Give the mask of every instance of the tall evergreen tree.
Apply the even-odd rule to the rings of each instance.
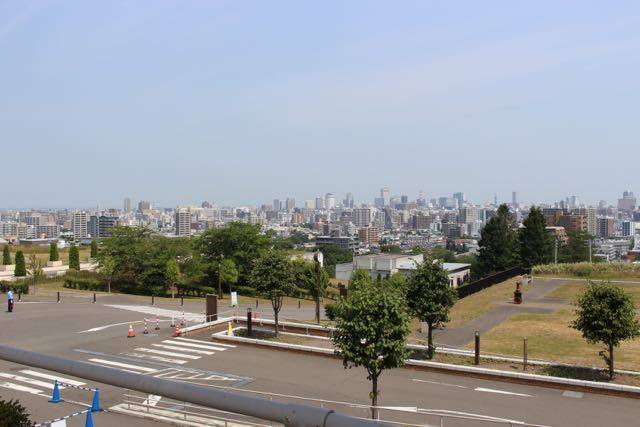
[[[78,247],[76,245],[72,245],[69,251],[69,269],[80,270],[80,266],[79,251]]]
[[[3,250],[3,265],[10,265],[12,264],[10,255],[9,248],[8,244],[5,244]]]
[[[587,231],[572,231],[567,233],[568,241],[559,248],[559,262],[573,263],[589,261],[589,251],[590,241],[594,238]]]
[[[535,265],[545,264],[551,261],[553,253],[553,242],[552,238],[546,229],[546,220],[541,210],[536,207],[531,207],[528,217],[523,222],[524,228],[520,229],[518,234],[520,250],[520,258],[523,266],[529,268]]]
[[[92,240],[90,247],[90,257],[94,259],[97,258],[98,254],[98,244],[97,240]]]
[[[27,273],[26,268],[26,264],[24,255],[22,251],[17,251],[15,255],[15,269],[14,273],[16,277],[25,277]]]
[[[479,242],[478,267],[479,273],[483,276],[508,269],[518,264],[518,254],[517,235],[515,231],[515,224],[513,219],[506,204],[502,204],[499,208],[495,216],[490,218],[481,233],[481,238]]]
[[[49,257],[49,261],[53,262],[58,261],[59,261],[59,253],[58,248],[56,242],[51,242],[50,244]]]

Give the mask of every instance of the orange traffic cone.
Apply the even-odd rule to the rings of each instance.
[[[136,336],[133,328],[132,325],[129,325],[128,335],[127,336],[128,338],[132,338]]]
[[[176,325],[174,330],[173,337],[179,337],[181,336],[180,329],[178,325]]]

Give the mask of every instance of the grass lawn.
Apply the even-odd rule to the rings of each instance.
[[[523,338],[528,336],[528,351],[530,359],[538,359],[551,360],[558,362],[583,365],[587,366],[606,367],[604,360],[597,354],[605,347],[596,345],[590,345],[583,339],[580,332],[570,328],[569,324],[576,317],[571,309],[564,309],[551,314],[539,314],[523,313],[515,315],[490,331],[481,338],[481,352],[493,353],[516,356],[522,356],[523,346]],[[616,363],[616,368],[640,371],[640,340],[626,341],[615,351],[614,356]]]
[[[569,303],[573,303],[584,290],[589,286],[588,283],[582,282],[566,282],[546,296],[561,299],[566,301]],[[631,295],[636,308],[640,308],[640,285],[626,284],[619,284],[613,283],[613,285],[621,288],[626,292]]]
[[[625,272],[616,271],[614,272],[593,272],[590,276],[578,275],[566,272],[565,273],[547,274],[549,273],[540,274],[534,274],[534,278],[574,278],[578,279],[607,280],[635,280],[640,281],[640,272],[631,272],[633,271]]]
[[[516,287],[516,282],[520,279],[514,278],[493,286],[459,300],[452,309],[450,315],[451,320],[446,326],[453,327],[457,327],[476,318],[492,309],[494,302],[501,302],[513,300],[513,293]],[[530,285],[523,285],[523,291],[529,289]]]

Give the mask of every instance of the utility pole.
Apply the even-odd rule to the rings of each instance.
[[[558,240],[556,237],[554,244],[554,265],[558,266],[557,265],[557,260],[558,244]]]
[[[318,254],[317,251],[314,255],[315,268],[316,278],[316,286],[315,311],[316,323],[320,325],[320,304],[321,282],[321,273],[322,273]]]

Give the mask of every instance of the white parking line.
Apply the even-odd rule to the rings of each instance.
[[[139,351],[147,353],[158,354],[166,356],[178,357],[183,358],[194,360],[200,359],[201,357],[202,356],[188,355],[187,354],[158,350],[146,348],[135,348],[134,351]]]
[[[216,347],[203,344],[198,344],[187,342],[181,342],[170,340],[164,340],[163,343],[167,343],[173,345],[178,345],[182,346],[198,348],[210,350],[223,351],[227,350],[227,348],[220,347]]]
[[[153,346],[163,348],[171,350],[178,350],[183,352],[199,354],[206,355],[211,355],[216,354],[212,351],[198,350],[194,349],[175,346],[170,345],[158,344],[155,343],[151,345]]]
[[[440,385],[453,387],[466,389],[469,388],[465,386],[452,384],[439,382],[426,380],[419,379],[415,379],[415,378],[411,380],[417,382],[426,383]]]
[[[48,379],[53,381],[56,380],[59,382],[63,382],[68,384],[77,386],[81,386],[85,385],[85,383],[56,375],[52,375],[31,370],[26,369],[19,372],[33,376]]]
[[[18,391],[20,391],[28,393],[38,395],[42,395],[43,391],[36,389],[20,385],[8,382],[0,382],[0,387],[2,387]]]
[[[532,397],[532,395],[520,393],[511,392],[507,391],[493,389],[485,388],[478,387],[473,390],[475,391],[500,394],[517,396],[528,397]]]
[[[147,372],[157,372],[157,369],[128,364],[113,361],[102,359],[89,359],[89,361],[101,364],[110,365],[118,367],[127,368]]]
[[[17,375],[4,373],[0,372],[0,377],[3,378],[9,379],[20,382],[37,386],[44,387],[50,389],[54,388],[54,382],[46,382],[33,379]],[[63,386],[59,386],[60,390],[64,388]]]
[[[237,346],[235,345],[227,344],[216,342],[207,342],[199,340],[186,338],[182,337],[176,337],[175,340],[192,342],[204,344],[208,344],[217,346],[221,346],[225,347],[234,348]]]

